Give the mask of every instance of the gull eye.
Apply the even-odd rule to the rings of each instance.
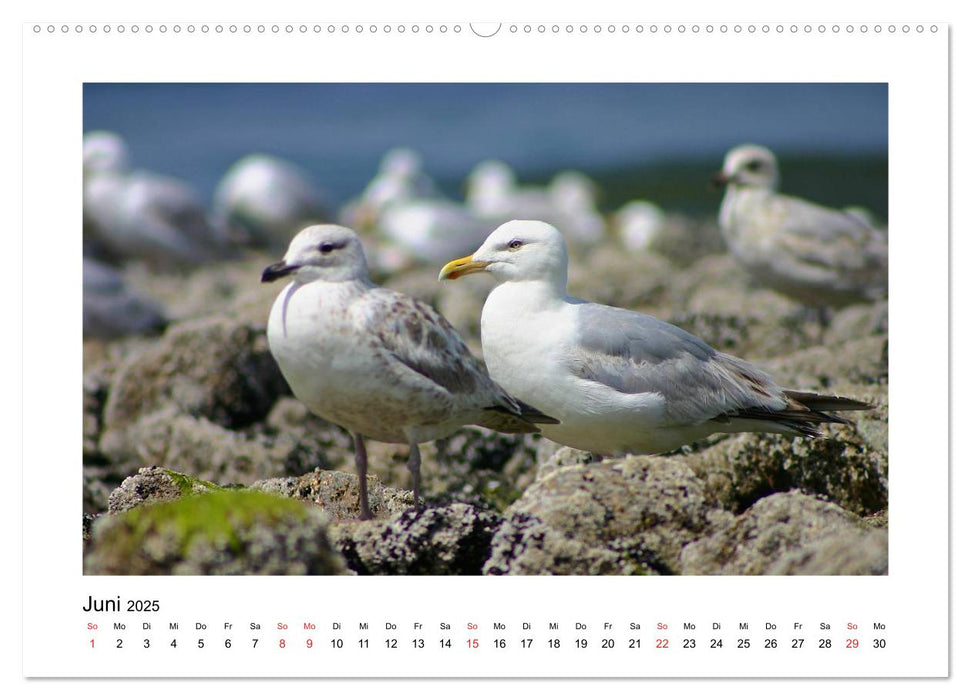
[[[330,243],[322,243],[317,248],[319,252],[325,254],[329,253],[334,250],[334,245]]]
[[[523,241],[518,239],[514,239],[508,243],[508,248],[511,250],[515,250],[519,248],[523,245]]]
[[[749,161],[745,166],[746,169],[750,171],[757,172],[762,169],[762,162],[758,161]]]

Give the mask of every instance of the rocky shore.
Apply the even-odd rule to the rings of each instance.
[[[610,241],[572,257],[570,292],[584,298],[643,311],[683,327],[718,349],[757,362],[784,385],[869,400],[876,408],[852,417],[855,424],[826,428],[826,438],[811,440],[770,435],[719,436],[668,455],[603,460],[532,436],[508,436],[471,428],[422,447],[425,508],[416,511],[409,488],[406,446],[369,442],[369,493],[376,520],[359,522],[351,440],[344,431],[317,418],[293,398],[266,346],[265,321],[278,287],[259,284],[259,272],[273,257],[258,253],[181,274],[155,272],[134,264],[123,269],[127,285],[163,305],[170,323],[160,336],[85,341],[83,394],[84,568],[86,574],[777,574],[886,574],[888,570],[888,346],[886,301],[841,309],[823,329],[798,304],[752,284],[721,246],[712,220],[679,219],[651,250],[633,253]],[[434,304],[478,353],[478,319],[490,280],[475,277],[447,287],[436,280],[437,266],[423,265],[393,272],[374,270],[376,280]],[[371,259],[378,244],[365,240]]]

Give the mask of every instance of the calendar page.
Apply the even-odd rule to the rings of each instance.
[[[399,14],[380,21],[282,21],[267,7],[266,20],[116,21],[83,14],[23,25],[23,338],[23,675],[28,678],[548,679],[947,678],[950,674],[948,421],[937,408],[948,405],[949,24],[937,21],[650,21],[649,11],[597,21],[471,21]]]

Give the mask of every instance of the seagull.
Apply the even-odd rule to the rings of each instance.
[[[885,298],[887,293],[888,242],[886,232],[878,229],[858,213],[831,209],[812,202],[778,193],[779,172],[775,155],[764,146],[745,144],[729,150],[721,171],[715,176],[714,184],[727,186],[719,213],[719,225],[726,244],[735,258],[756,281],[814,309],[821,310]]]
[[[157,268],[183,268],[230,257],[235,253],[225,236],[210,223],[206,209],[193,191],[181,180],[145,171],[130,169],[127,145],[121,137],[113,132],[95,131],[85,135],[83,142],[83,218],[86,250],[113,262],[140,259]]]
[[[649,249],[660,237],[666,224],[666,214],[657,204],[643,200],[635,200],[628,203],[614,213],[613,219],[617,236],[625,249],[632,252]]]
[[[491,376],[508,390],[537,409],[556,416],[560,423],[541,426],[541,433],[552,441],[601,456],[664,453],[716,433],[765,432],[818,437],[820,424],[848,422],[826,411],[868,409],[870,404],[851,399],[781,388],[768,374],[749,362],[717,351],[684,330],[644,314],[574,298],[567,294],[567,247],[561,232],[543,221],[516,221],[499,226],[472,255],[450,262],[441,269],[440,280],[452,280],[474,272],[488,272],[499,281],[486,300],[481,316],[481,336],[484,358]]]
[[[462,203],[451,200],[442,193],[423,169],[421,156],[411,149],[400,147],[390,150],[382,159],[378,172],[359,197],[345,206],[340,213],[340,222],[368,234],[375,234],[388,245],[382,247],[374,263],[381,272],[399,271],[416,263],[434,263],[438,265],[468,249],[495,228],[502,220],[482,219]]]
[[[319,416],[353,433],[363,520],[373,517],[367,499],[367,457],[363,438],[410,445],[408,467],[412,476],[415,505],[419,506],[421,457],[418,443],[447,437],[463,426],[472,424],[510,433],[538,432],[537,424],[554,420],[509,395],[490,378],[483,363],[473,356],[452,326],[431,307],[409,296],[375,285],[370,278],[363,248],[355,231],[338,225],[314,225],[296,234],[283,260],[263,269],[262,283],[290,277],[291,281],[279,294],[270,313],[267,330],[270,350],[295,396]]]
[[[345,205],[340,213],[341,222],[362,230],[374,227],[383,213],[390,207],[419,200],[441,200],[443,196],[432,179],[423,169],[423,161],[419,153],[406,147],[397,147],[388,151],[381,160],[376,174],[366,186],[358,198]]]
[[[260,153],[253,153],[240,159],[230,167],[217,186],[214,197],[214,213],[218,220],[241,231],[248,243],[259,246],[283,249],[297,232],[308,224],[324,221],[330,218],[328,205],[322,193],[307,173],[297,166],[276,156]]]
[[[423,263],[433,262],[439,264],[465,251],[493,230],[498,222],[477,217],[461,204],[443,198],[410,200],[391,204],[380,214],[375,229],[398,251],[404,254],[408,260]]]
[[[570,236],[570,240],[589,245],[599,242],[605,235],[606,225],[596,206],[596,186],[590,178],[575,170],[564,171],[554,176],[547,187],[520,185],[512,168],[505,161],[485,160],[476,165],[467,178],[467,207],[479,218],[503,221],[514,219],[541,219],[553,222]]]

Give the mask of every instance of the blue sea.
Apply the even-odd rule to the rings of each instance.
[[[336,203],[355,196],[371,178],[383,153],[396,146],[409,146],[422,154],[427,171],[453,196],[460,196],[463,179],[477,162],[492,157],[508,162],[525,179],[541,180],[557,170],[573,168],[592,173],[653,173],[655,182],[663,182],[665,169],[680,165],[706,172],[716,171],[726,150],[741,142],[758,142],[775,150],[783,163],[783,184],[797,182],[789,177],[803,159],[815,163],[814,178],[824,193],[834,174],[845,176],[832,204],[864,204],[879,212],[885,210],[888,133],[888,86],[884,84],[315,84],[85,84],[83,130],[106,129],[120,133],[130,144],[134,166],[184,178],[208,201],[221,175],[237,159],[251,152],[269,152],[294,161],[310,172]],[[691,174],[680,196],[688,209],[708,196]],[[627,183],[624,196],[638,194],[637,181]],[[651,200],[650,190],[639,195]]]

